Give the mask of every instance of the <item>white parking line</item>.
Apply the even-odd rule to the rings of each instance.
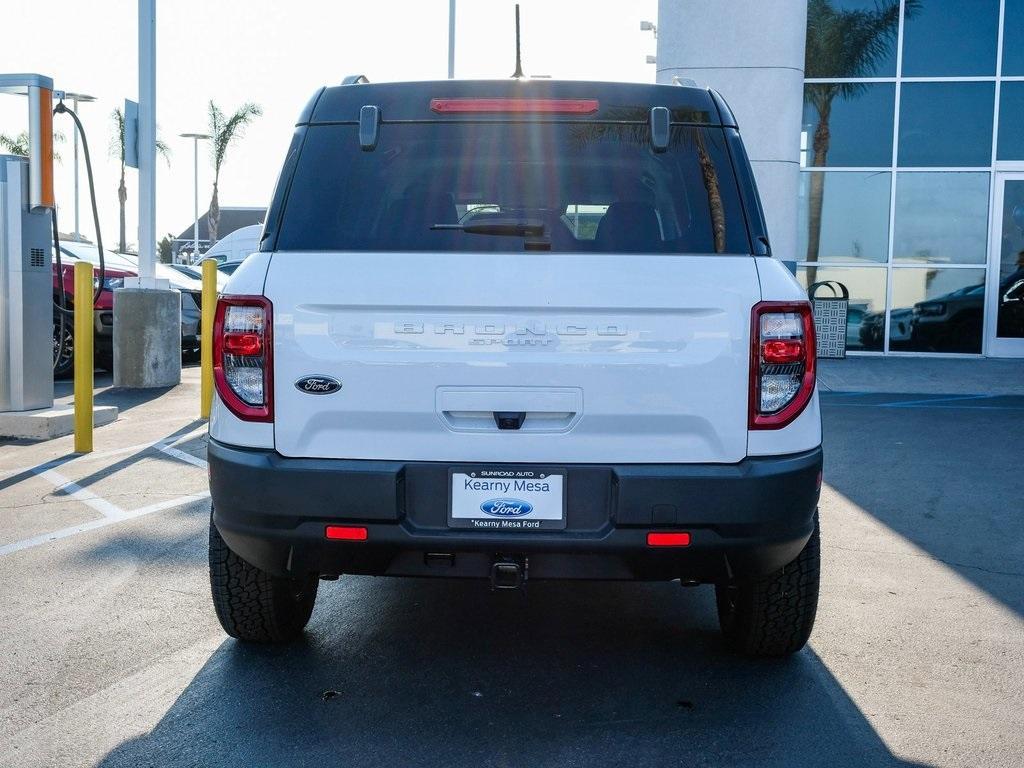
[[[88,506],[108,518],[124,516],[125,512],[117,506],[105,500],[55,471],[51,469],[36,473],[41,477],[53,483],[55,487],[55,492],[62,492],[67,496]]]
[[[185,462],[201,468],[206,469],[208,465],[207,461],[180,450],[169,445],[158,445],[153,446],[164,453]]]
[[[106,517],[15,542],[0,547],[0,557],[71,536],[140,517],[156,512],[203,500],[209,497],[209,492],[202,492],[160,502],[128,512],[122,512],[120,517]]]
[[[200,501],[209,498],[209,492],[194,493],[155,503],[133,510],[127,511],[108,501],[56,471],[53,467],[62,467],[80,458],[105,458],[129,453],[155,449],[175,459],[203,469],[208,466],[208,462],[173,446],[193,438],[200,429],[187,434],[168,439],[135,445],[100,453],[84,454],[54,460],[37,465],[0,473],[0,478],[29,472],[47,480],[55,486],[55,492],[61,492],[69,498],[84,504],[103,516],[101,518],[0,546],[0,557],[51,542],[153,513]]]

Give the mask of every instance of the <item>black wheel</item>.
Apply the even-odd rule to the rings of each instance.
[[[211,514],[209,534],[209,561],[212,596],[217,616],[224,630],[230,635],[240,640],[261,643],[282,643],[299,636],[309,620],[314,606],[319,580],[314,576],[304,579],[291,579],[274,576],[246,562],[228,547],[214,525]]]
[[[814,531],[798,557],[776,572],[755,580],[733,584],[716,585],[717,605],[720,625],[727,642],[735,650],[751,657],[779,657],[797,652],[806,644],[814,624],[819,593],[820,549],[818,517],[815,513]]]
[[[73,372],[74,363],[73,346],[73,317],[70,313],[64,315],[63,331],[64,343],[62,348],[61,341],[61,312],[55,309],[53,316],[53,342],[54,378],[62,378],[70,376]]]

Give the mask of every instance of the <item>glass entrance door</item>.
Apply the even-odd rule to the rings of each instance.
[[[993,214],[993,228],[990,241],[990,259],[986,329],[988,353],[993,356],[1024,357],[1024,172],[997,174]]]

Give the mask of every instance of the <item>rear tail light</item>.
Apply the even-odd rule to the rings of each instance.
[[[761,302],[752,309],[749,422],[749,429],[778,429],[790,423],[803,411],[813,394],[815,382],[815,342],[813,320],[809,302]]]
[[[268,422],[273,420],[272,373],[272,304],[263,296],[223,296],[218,299],[214,321],[214,378],[218,395],[229,410],[243,420]]]

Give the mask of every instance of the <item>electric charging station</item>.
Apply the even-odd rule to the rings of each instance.
[[[0,74],[0,93],[27,96],[29,107],[29,158],[0,154],[0,437],[50,438],[70,433],[74,426],[74,409],[65,405],[54,409],[54,348],[53,249],[55,204],[53,170],[53,79],[39,74]],[[91,407],[91,396],[85,403],[95,425],[109,423],[117,418],[116,406]]]
[[[52,79],[36,74],[0,75],[0,93],[27,94],[30,108],[29,127],[31,153],[29,158],[0,154],[0,412],[50,408],[53,403],[53,369],[52,229],[51,213],[54,206],[52,163]]]

